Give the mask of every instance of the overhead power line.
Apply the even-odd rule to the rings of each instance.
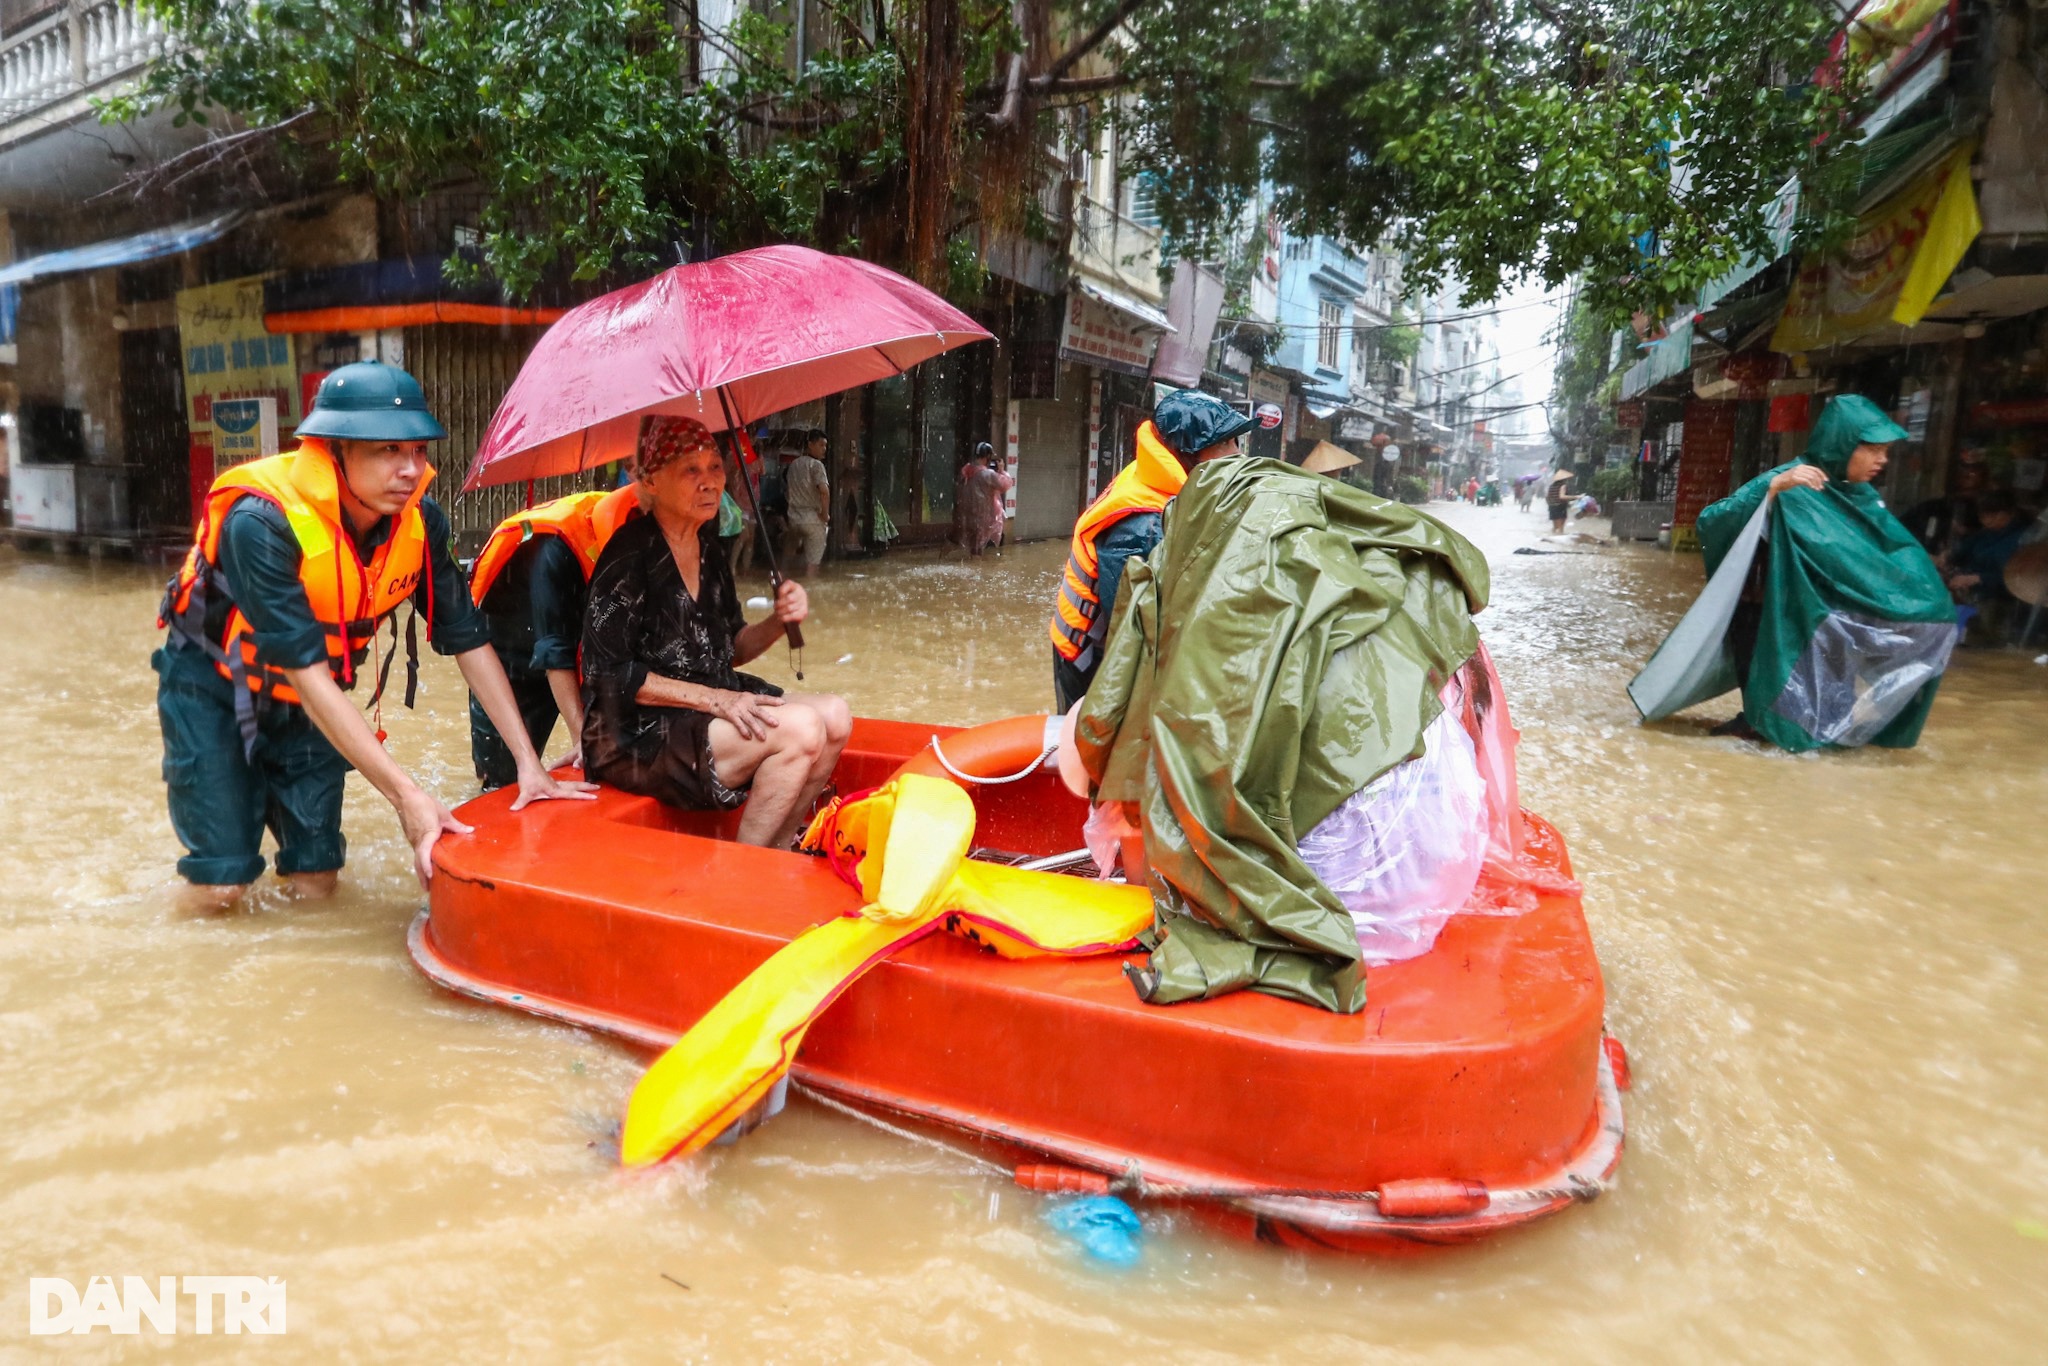
[[[1535,300],[1447,315],[1409,319],[1381,324],[1342,323],[1327,325],[1319,323],[1286,323],[1253,319],[1224,319],[1218,324],[1280,332],[1303,334],[1346,331],[1375,332],[1438,325],[1497,315],[1558,302],[1558,295],[1547,295]]]

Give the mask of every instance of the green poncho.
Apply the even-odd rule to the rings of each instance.
[[[1302,863],[1296,840],[1388,768],[1421,752],[1423,731],[1439,712],[1438,691],[1478,646],[1471,615],[1485,603],[1489,578],[1483,557],[1468,542],[1420,512],[1275,461],[1243,459],[1200,464],[1168,511],[1164,541],[1146,560],[1128,563],[1104,660],[1078,717],[1079,754],[1100,800],[1140,803],[1161,941],[1135,982],[1146,1000],[1167,1003],[1253,988],[1347,1013],[1363,1009],[1365,993],[1355,924],[1342,902]]]
[[[1868,744],[1909,748],[1919,736],[1954,641],[1954,606],[1933,561],[1887,509],[1873,486],[1846,480],[1848,459],[1859,443],[1901,440],[1906,434],[1867,398],[1845,394],[1829,400],[1814,428],[1802,463],[1818,465],[1830,478],[1822,491],[1795,486],[1770,499],[1769,481],[1792,464],[1768,471],[1701,512],[1697,527],[1710,580],[1707,591],[1629,689],[1646,718],[1653,720],[1740,685],[1746,720],[1767,739],[1789,751]],[[1747,678],[1737,678],[1725,639],[1742,579],[1759,544],[1767,556],[1760,621]]]

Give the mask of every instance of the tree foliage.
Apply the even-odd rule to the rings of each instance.
[[[1065,104],[1107,102],[1131,170],[1157,174],[1170,254],[1224,260],[1246,206],[1268,189],[1274,214],[1294,230],[1401,247],[1411,282],[1429,289],[1454,275],[1477,301],[1527,272],[1553,285],[1579,274],[1603,317],[1671,304],[1766,242],[1768,206],[1788,172],[1807,178],[1808,238],[1837,233],[1847,81],[1807,84],[1838,18],[1826,0],[1385,0],[1089,0],[1055,11],[1050,0],[823,0],[824,26],[798,64],[784,9],[748,7],[728,32],[700,34],[649,0],[145,0],[182,42],[136,93],[108,105],[114,118],[168,105],[186,117],[292,128],[287,144],[307,167],[401,198],[459,180],[481,187],[485,264],[516,293],[552,273],[586,278],[671,260],[686,241],[731,248],[790,238],[869,254],[939,285],[974,271],[965,231],[978,224],[1018,233],[1036,221]]]
[[[1615,333],[1587,298],[1575,295],[1559,322],[1551,404],[1548,411],[1553,439],[1566,461],[1593,456],[1620,437],[1613,420],[1612,398],[1616,373],[1610,362]]]
[[[875,33],[871,9],[825,3],[830,38],[796,71],[791,24],[749,9],[726,31],[698,37],[651,0],[444,0],[410,5],[368,0],[143,0],[182,41],[133,93],[107,103],[110,119],[170,106],[179,119],[291,129],[280,141],[302,168],[401,199],[457,182],[481,189],[483,264],[516,295],[550,275],[581,279],[672,262],[693,244],[731,248],[792,239],[898,257],[921,251],[927,277],[952,264],[950,186],[966,160],[952,144],[963,88],[988,78],[1002,5],[940,0],[889,10],[893,25]],[[908,195],[936,221],[905,210]]]
[[[1494,298],[1509,279],[1528,273],[1553,287],[1583,275],[1591,305],[1610,321],[1638,308],[1660,311],[1768,242],[1770,206],[1788,174],[1807,180],[1808,239],[1838,236],[1853,73],[1832,84],[1808,84],[1841,20],[1830,0],[1435,0],[1159,0],[1134,15],[1121,69],[1135,84],[1125,118],[1142,165],[1162,178],[1170,231],[1193,240],[1270,185],[1278,215],[1297,230],[1399,246],[1409,278],[1426,289],[1456,277],[1474,300]]]
[[[1375,338],[1377,353],[1394,363],[1404,366],[1413,363],[1419,353],[1422,337],[1421,329],[1407,320],[1404,310],[1397,304],[1392,311],[1389,326],[1379,331]]]

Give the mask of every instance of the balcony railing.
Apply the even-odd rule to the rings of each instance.
[[[1146,227],[1085,192],[1076,196],[1071,254],[1076,263],[1086,262],[1104,276],[1121,280],[1139,296],[1154,301],[1160,296],[1156,264],[1162,235],[1156,228]]]
[[[159,21],[115,0],[74,0],[68,5],[0,39],[0,128],[57,106],[139,70],[168,51],[171,40]]]

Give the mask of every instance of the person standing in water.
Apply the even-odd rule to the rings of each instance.
[[[1935,562],[1887,508],[1873,483],[1887,467],[1890,445],[1907,433],[1867,398],[1849,393],[1827,401],[1800,460],[1767,471],[1701,512],[1696,528],[1711,577],[1767,501],[1771,511],[1723,643],[1743,700],[1743,711],[1715,733],[1767,740],[1789,750],[1869,744],[1908,748],[1916,742],[1956,639],[1951,597]]]
[[[473,562],[469,591],[489,623],[493,649],[507,675],[533,747],[543,754],[558,717],[565,722],[571,747],[559,763],[580,768],[582,715],[577,657],[590,574],[609,537],[640,511],[636,487],[571,494],[516,513],[499,524]],[[516,759],[474,692],[470,702],[472,761],[484,792],[516,782]]]
[[[1570,509],[1570,487],[1572,475],[1569,470],[1559,469],[1551,475],[1546,492],[1547,513],[1552,523],[1554,534],[1563,534]]]
[[[352,766],[391,804],[413,854],[415,874],[424,888],[432,874],[432,848],[443,834],[470,831],[392,759],[360,710],[344,695],[369,667],[376,703],[391,664],[369,665],[379,626],[406,603],[426,617],[431,647],[452,657],[510,751],[519,792],[514,811],[538,799],[591,796],[590,784],[555,780],[544,769],[453,552],[449,521],[426,491],[435,473],[426,458],[427,442],[445,438],[414,378],[395,367],[366,361],[337,368],[322,381],[292,451],[235,466],[215,479],[185,562],[167,591],[159,619],[169,636],[154,656],[170,821],[187,854],[177,862],[191,909],[225,909],[241,897],[264,869],[260,842],[267,826],[277,839],[276,869],[297,896],[331,895],[347,850],[341,822],[345,776]]]
[[[985,548],[1001,545],[1006,528],[1004,497],[1014,486],[1014,479],[1005,472],[994,468],[994,450],[990,442],[978,443],[959,477],[956,490],[956,505],[960,512],[962,543],[971,556],[980,556]]]
[[[828,473],[823,462],[828,446],[826,432],[813,428],[806,432],[804,448],[784,470],[789,543],[806,574],[814,576],[819,570],[829,542],[831,495]]]

